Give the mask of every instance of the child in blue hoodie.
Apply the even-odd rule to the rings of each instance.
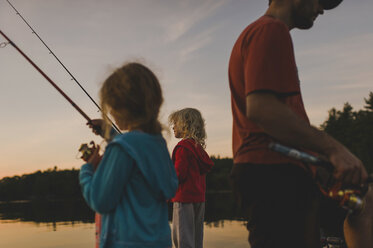
[[[99,146],[94,145],[92,154],[81,168],[80,175],[80,182],[84,198],[90,207],[102,216],[100,240],[100,248],[134,248],[147,247],[162,248],[171,247],[171,237],[168,216],[167,200],[173,197],[178,187],[177,177],[165,141],[161,135],[162,127],[158,119],[159,110],[163,100],[161,87],[155,75],[144,65],[137,63],[129,63],[118,69],[106,79],[100,91],[101,108],[104,120],[109,123],[106,116],[111,115],[119,129],[129,131],[125,133],[116,135],[107,146],[103,156],[99,155]],[[110,136],[111,125],[106,124],[105,136]]]

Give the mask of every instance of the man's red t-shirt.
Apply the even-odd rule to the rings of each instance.
[[[281,163],[300,163],[268,149],[269,144],[274,139],[263,132],[264,131],[254,123],[248,120],[246,116],[246,96],[252,92],[261,91],[270,91],[274,93],[292,110],[301,118],[309,123],[304,107],[300,91],[300,84],[298,76],[291,36],[287,25],[281,21],[268,16],[262,16],[243,31],[234,45],[229,62],[229,80],[231,92],[231,101],[233,117],[233,149],[234,163],[278,164]]]

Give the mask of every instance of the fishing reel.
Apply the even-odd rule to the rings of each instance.
[[[91,156],[95,148],[95,145],[94,141],[91,141],[89,144],[85,143],[81,144],[78,154],[81,154],[80,159],[81,157],[84,161],[88,161],[88,160]],[[77,156],[78,158],[78,155]]]
[[[350,187],[342,187],[342,184],[339,182],[332,185],[319,185],[321,190],[323,194],[332,199],[336,201],[339,205],[341,207],[345,209],[350,213],[354,213],[359,214],[363,209],[365,204],[364,197],[368,189],[367,187],[356,188]]]
[[[365,204],[364,197],[368,190],[368,184],[371,179],[371,175],[368,179],[367,184],[360,186],[354,186],[342,185],[342,183],[334,178],[332,171],[329,167],[317,167],[316,170],[315,180],[321,192],[326,196],[337,202],[339,206],[345,209],[350,213],[358,213],[362,211]]]
[[[364,205],[363,197],[360,191],[358,190],[346,189],[344,190],[340,190],[336,191],[330,190],[329,193],[329,197],[338,201],[340,205],[340,206],[346,209],[352,213],[357,213],[361,212],[364,207],[365,203]]]

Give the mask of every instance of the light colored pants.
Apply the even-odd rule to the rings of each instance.
[[[188,203],[174,202],[173,206],[172,237],[174,248],[203,248],[203,226],[205,207],[205,202],[195,203]]]

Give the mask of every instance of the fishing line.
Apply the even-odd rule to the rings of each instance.
[[[68,69],[55,54],[44,41],[32,27],[25,19],[20,13],[9,0],[6,0],[10,6],[14,9],[16,13],[31,30],[33,34],[37,35],[36,36],[48,50],[49,52],[59,63],[71,77],[71,80],[73,80],[89,98],[95,105],[99,110],[102,114],[102,110],[100,107],[96,102],[84,88]],[[115,130],[119,133],[121,133],[118,127],[113,123],[109,117],[105,114],[106,117],[110,122]],[[0,43],[0,47],[1,49],[1,45]]]

